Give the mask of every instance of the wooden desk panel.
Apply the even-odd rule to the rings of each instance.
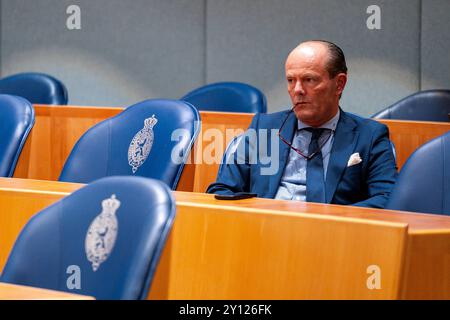
[[[397,163],[400,170],[410,155],[420,146],[438,136],[450,131],[450,123],[440,122],[413,121],[393,120],[385,120],[379,119],[378,121],[387,125],[390,132],[390,138],[394,144],[396,149]]]
[[[51,290],[39,288],[25,286],[5,283],[0,282],[0,300],[93,300],[93,297],[86,296]]]
[[[197,139],[194,149],[195,158],[195,173],[192,192],[205,192],[208,186],[216,180],[217,173],[224,153],[228,145],[234,137],[244,132],[250,124],[254,114],[229,113],[219,112],[200,112],[202,122],[201,139]],[[189,191],[185,189],[179,191]]]
[[[220,206],[198,207],[194,210],[190,205],[179,205],[170,243],[162,257],[149,298],[158,299],[354,299],[399,299],[399,285],[407,226],[402,224],[381,223],[375,222],[368,224],[362,221],[336,218],[323,218],[315,214],[304,215],[269,212],[254,209],[242,212],[239,208]],[[368,267],[375,264],[383,270],[382,290],[369,290],[366,284]]]
[[[212,195],[176,191],[175,195],[177,206],[177,215],[173,228],[156,273],[149,297],[155,299],[272,299],[347,298],[370,299],[450,298],[450,217],[409,213],[343,206],[263,199],[249,199],[237,201],[218,201]],[[24,224],[34,212],[83,185],[54,182],[1,178],[0,183],[0,220],[1,230],[14,230],[8,233],[0,233],[0,268],[2,268],[13,242],[19,231],[18,224]],[[366,286],[368,275],[366,271],[369,265],[378,265],[381,269],[382,275],[381,290],[368,290]]]
[[[98,107],[61,106],[34,105],[36,121],[32,130],[25,144],[24,149],[19,158],[14,176],[21,178],[39,179],[56,181],[59,177],[63,166],[74,145],[82,135],[85,132],[94,125],[121,112],[124,108]]]

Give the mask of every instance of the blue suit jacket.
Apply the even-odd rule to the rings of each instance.
[[[394,185],[397,175],[397,167],[389,139],[388,129],[384,124],[341,111],[341,115],[336,129],[327,171],[325,191],[326,203],[363,206],[368,207],[384,208]],[[287,162],[290,148],[278,138],[277,133],[289,111],[284,111],[272,114],[256,114],[249,128],[257,130],[256,139],[249,139],[249,135],[245,134],[236,151],[232,156],[233,161],[221,165],[216,182],[208,187],[207,193],[232,194],[238,192],[252,192],[263,198],[274,198],[277,192],[283,172]],[[286,123],[282,135],[286,140],[292,141],[297,125],[297,118],[292,114]],[[353,153],[359,153],[362,161],[358,164],[347,167],[348,160]],[[274,172],[269,175],[262,174],[262,169]],[[278,151],[275,144],[279,144]],[[275,150],[274,155],[269,152]]]

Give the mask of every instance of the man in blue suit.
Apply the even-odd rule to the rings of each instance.
[[[207,193],[230,194],[241,192],[257,193],[258,197],[297,200],[313,202],[351,205],[369,207],[384,208],[397,176],[397,169],[389,138],[388,127],[375,121],[344,112],[339,106],[339,101],[347,81],[347,69],[344,54],[339,47],[329,41],[315,40],[302,43],[291,52],[286,61],[285,68],[288,91],[293,105],[291,110],[270,114],[256,114],[248,130],[240,139],[233,150],[228,150],[226,162],[221,165],[216,182],[209,186]]]

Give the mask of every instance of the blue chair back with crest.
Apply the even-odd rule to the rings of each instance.
[[[175,216],[175,203],[170,190],[165,184],[159,181],[140,177],[124,176],[117,176],[100,179],[80,189],[33,216],[24,228],[17,239],[2,273],[0,281],[10,283],[50,289],[91,296],[97,299],[146,299],[152,279]]]
[[[74,147],[67,160],[60,176],[60,181],[87,183],[102,177],[116,175],[136,175],[160,180],[169,185],[172,189],[176,187],[186,160],[200,128],[198,111],[189,103],[176,100],[158,100],[154,99],[141,102],[129,107],[119,114],[96,125],[87,131],[79,140]]]

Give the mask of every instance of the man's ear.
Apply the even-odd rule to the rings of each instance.
[[[347,80],[347,74],[345,73],[339,73],[336,77],[336,82],[337,94],[340,95],[341,95],[345,87]]]

